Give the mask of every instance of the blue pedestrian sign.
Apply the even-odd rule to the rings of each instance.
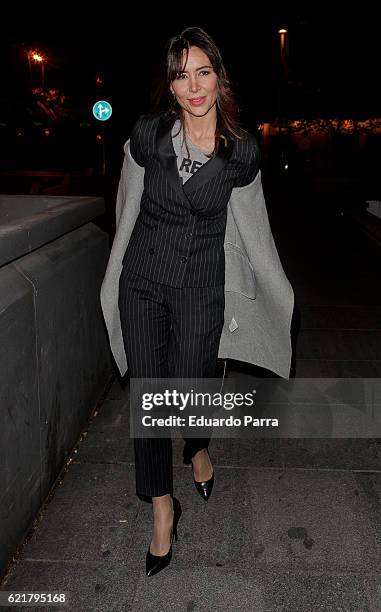
[[[101,121],[105,121],[109,119],[111,117],[112,113],[112,108],[110,104],[106,101],[100,100],[95,103],[93,107],[93,114],[96,119]]]

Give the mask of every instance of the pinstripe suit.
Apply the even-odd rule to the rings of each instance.
[[[141,116],[134,126],[131,135],[131,153],[137,164],[145,168],[144,188],[138,216],[123,258],[123,268],[120,276],[118,302],[123,338],[130,376],[134,378],[153,377],[211,377],[215,375],[220,339],[224,321],[225,297],[225,262],[224,243],[227,215],[227,205],[233,188],[253,182],[259,168],[259,148],[253,136],[246,141],[221,140],[216,156],[208,161],[183,185],[178,172],[170,131],[176,117],[161,114],[151,116]],[[172,441],[168,438],[135,438],[136,492],[141,495],[155,496],[173,493],[172,464]],[[184,455],[190,458],[200,449],[208,445],[209,439],[187,439]]]
[[[192,287],[176,288],[149,280],[123,268],[120,279],[119,290],[119,306],[121,314],[122,331],[129,365],[130,378],[171,378],[214,377],[215,373],[220,338],[224,320],[224,286],[208,287]],[[149,496],[163,495],[173,491],[172,468],[172,443],[170,438],[134,438],[136,477],[136,489],[137,493]],[[199,450],[208,446],[209,439],[200,439],[190,438],[185,441],[184,457],[190,458]]]
[[[233,188],[243,186],[253,181],[259,170],[259,148],[253,135],[246,142],[228,139],[226,147],[221,139],[217,155],[206,163],[183,185],[179,175],[171,135],[171,131],[176,117],[161,114],[152,116],[141,116],[134,126],[131,136],[131,154],[138,164],[145,167],[144,191],[141,199],[140,210],[123,259],[128,269],[152,280],[176,287],[195,286],[215,286],[225,284],[225,272],[224,238],[227,218],[227,205]]]

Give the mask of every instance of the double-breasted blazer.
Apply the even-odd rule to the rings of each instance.
[[[224,241],[227,218],[227,206],[233,187],[250,183],[258,173],[260,154],[256,140],[250,133],[245,140],[220,139],[216,155],[207,161],[183,184],[179,173],[171,135],[171,131],[176,118],[176,114],[157,113],[153,115],[142,115],[134,126],[130,138],[131,153],[136,162],[145,168],[145,178],[139,213],[126,250],[123,261],[129,270],[154,281],[176,287],[195,287],[223,285],[225,281],[225,264]]]
[[[182,232],[189,233],[193,217],[199,217],[197,228],[201,228],[195,238],[202,240],[203,220],[210,232],[213,222],[217,238],[223,228],[225,319],[219,347],[219,358],[229,358],[255,364],[267,369],[286,379],[290,376],[292,350],[291,341],[291,322],[294,304],[294,293],[280,261],[269,223],[258,164],[258,146],[253,136],[243,145],[240,140],[219,148],[217,156],[206,163],[183,186],[177,170],[176,157],[170,141],[172,123],[164,116],[140,118],[124,146],[124,158],[116,199],[116,230],[100,294],[101,305],[114,357],[122,376],[126,373],[128,366],[123,341],[118,303],[119,283],[124,257],[127,266],[159,282],[166,282],[175,286],[219,284],[221,280],[220,256],[213,258],[219,250],[211,248],[206,273],[199,269],[204,266],[200,258],[195,266],[188,265],[188,256],[192,259],[192,250],[181,240],[173,241],[168,252],[166,241],[158,241],[155,225],[159,225],[161,211],[172,211]],[[156,172],[161,172],[159,196],[155,208],[150,189],[151,172],[147,173],[147,161],[152,157],[156,158]],[[171,257],[172,266],[158,265],[160,261],[167,261]],[[214,199],[207,197],[212,191],[216,191]]]

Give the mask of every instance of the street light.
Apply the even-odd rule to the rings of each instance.
[[[288,32],[287,28],[282,28],[278,30],[278,34],[280,35],[280,42],[281,60],[284,72],[284,77],[287,82],[288,76],[287,54],[288,52],[288,41],[287,36]]]
[[[287,38],[288,32],[287,28],[283,27],[278,30],[280,38],[280,46],[281,66],[279,79],[278,100],[278,133],[280,157],[279,161],[282,169],[281,171],[288,170],[288,165],[286,161],[286,155],[284,149],[284,144],[282,138],[282,129],[284,126],[285,121],[284,110],[284,99],[286,92],[286,85],[288,81],[288,67],[287,62],[288,44],[288,40]]]
[[[278,30],[278,33],[280,37],[280,53],[281,65],[279,81],[278,105],[279,121],[279,134],[280,132],[280,125],[282,122],[282,113],[283,99],[285,86],[288,80],[287,52],[288,43],[287,38],[288,32],[287,28],[283,27]]]
[[[37,64],[41,64],[42,82],[42,87],[43,89],[45,85],[44,70],[44,63],[46,62],[46,58],[40,53],[36,50],[30,50],[27,54],[28,60],[31,79],[32,79],[32,70],[31,63],[32,61]]]

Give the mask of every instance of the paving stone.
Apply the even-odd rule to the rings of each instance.
[[[180,610],[207,612],[214,610],[229,612],[233,610],[241,610],[245,612],[373,612],[367,593],[367,588],[361,577],[351,575],[316,573],[307,575],[282,572],[251,572],[247,570],[205,567],[189,569],[176,569],[170,566],[157,575],[147,579],[141,577],[138,582],[132,608],[134,612],[147,611],[161,611],[176,612]]]
[[[285,468],[317,469],[326,469],[355,471],[356,470],[381,470],[381,439],[319,439],[308,438],[306,439],[281,439],[281,451]]]
[[[251,493],[251,514],[250,528],[257,546],[261,546],[262,554],[252,562],[266,567],[308,570],[319,569],[327,572],[351,572],[377,571],[381,563],[380,551],[377,547],[377,529],[366,505],[366,494],[361,492],[353,475],[349,473],[288,470],[266,470],[258,469],[249,473]]]
[[[44,511],[40,522],[32,537],[24,548],[22,558],[30,560],[95,562],[103,563],[105,560],[124,564],[128,562],[133,532],[140,503],[135,494],[134,470],[130,467],[116,465],[88,464],[72,464],[61,485],[57,488],[53,498]]]
[[[38,612],[50,612],[54,610],[61,612],[128,612],[132,609],[132,605],[138,578],[135,568],[112,564],[97,564],[89,562],[83,563],[69,562],[23,561],[16,565],[6,584],[2,584],[1,590],[60,592],[66,592],[69,597],[69,606],[45,607],[23,606],[16,609],[21,611]]]

